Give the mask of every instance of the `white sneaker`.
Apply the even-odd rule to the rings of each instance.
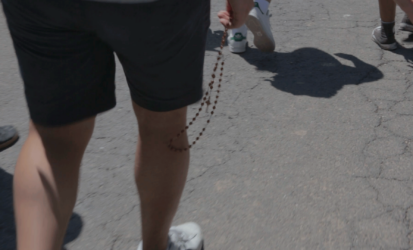
[[[167,250],[204,250],[204,246],[203,241],[201,230],[199,225],[193,222],[189,222],[175,227],[171,227],[169,231],[169,241]],[[144,249],[141,241],[138,247],[138,250]]]
[[[265,13],[262,12],[257,2],[255,2],[255,7],[250,11],[249,16],[246,22],[247,26],[254,35],[254,43],[256,47],[260,50],[264,52],[273,52],[275,48],[275,42],[271,30],[269,19],[269,10]]]
[[[248,28],[244,25],[239,28],[229,30],[228,35],[228,44],[230,52],[235,53],[242,53],[246,51],[247,39],[247,34]]]

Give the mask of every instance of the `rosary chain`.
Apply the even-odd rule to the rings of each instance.
[[[207,90],[202,100],[201,105],[194,117],[190,120],[189,124],[182,129],[174,138],[170,139],[168,146],[169,149],[176,152],[183,152],[188,150],[196,144],[196,143],[201,137],[205,131],[207,126],[210,122],[211,118],[214,113],[214,111],[218,102],[222,80],[223,73],[224,67],[224,61],[221,62],[223,55],[222,51],[224,46],[227,35],[227,28],[225,28],[224,34],[223,34],[220,47],[220,51],[218,53],[217,59],[214,67],[212,75],[211,74],[212,79],[208,86]],[[179,148],[174,146],[173,142],[189,129],[189,128],[197,119],[200,113],[205,106],[207,114],[210,114],[209,118],[206,123],[202,130],[194,140],[187,147]],[[211,102],[212,92],[214,88],[215,78],[217,77],[218,81],[218,85],[217,87],[215,101]],[[208,109],[211,104],[212,106],[212,111],[209,113]],[[220,69],[220,73],[218,77],[214,74],[218,74],[217,69]]]

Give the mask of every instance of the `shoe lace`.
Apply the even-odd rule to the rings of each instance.
[[[177,248],[176,250],[186,250],[186,243],[196,237],[196,234],[192,236],[189,235],[184,233],[183,231],[178,229],[174,227],[171,227],[169,232],[169,236],[171,241]]]

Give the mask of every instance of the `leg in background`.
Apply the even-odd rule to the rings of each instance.
[[[372,38],[375,43],[381,48],[385,50],[392,50],[397,49],[397,43],[395,39],[395,34],[394,29],[395,25],[396,5],[393,0],[379,0],[379,4],[381,21],[381,25],[373,30],[372,34]]]
[[[382,22],[393,22],[395,21],[396,11],[396,3],[392,0],[379,0],[380,15]]]
[[[410,0],[394,0],[399,6],[406,14],[410,20],[413,20],[413,2]]]

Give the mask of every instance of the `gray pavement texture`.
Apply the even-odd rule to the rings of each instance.
[[[371,40],[371,30],[379,24],[378,2],[363,0],[292,0],[274,2],[270,5],[272,29],[277,43],[276,54],[262,54],[253,46],[251,32],[248,38],[250,46],[245,54],[235,56],[225,49],[225,75],[220,104],[205,136],[192,151],[191,167],[181,204],[174,223],[196,221],[202,226],[207,249],[265,250],[378,249],[390,250],[413,249],[413,121],[412,52],[413,36],[405,32],[397,31],[397,39],[403,47],[393,52],[380,50]],[[84,158],[79,195],[65,242],[65,248],[69,250],[87,250],[136,249],[140,236],[139,206],[132,174],[137,128],[131,107],[129,93],[121,67],[117,67],[117,105],[113,110],[99,116],[94,134]],[[0,125],[15,124],[23,137],[14,147],[0,153],[0,250],[15,250],[11,189],[11,182],[17,155],[27,134],[28,116],[16,60],[3,15],[0,18]],[[215,14],[226,5],[223,0],[212,0],[212,21],[207,47],[204,79],[208,81],[217,53],[222,30]],[[198,106],[193,104],[190,108],[192,115]],[[398,10],[398,21],[403,14]]]

